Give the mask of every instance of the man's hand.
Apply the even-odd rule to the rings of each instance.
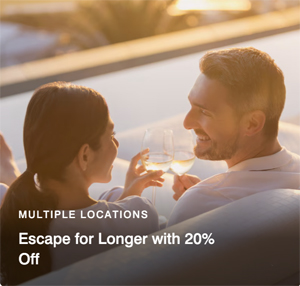
[[[196,176],[192,175],[185,174],[181,176],[175,175],[174,176],[174,181],[173,186],[172,188],[175,193],[173,196],[173,198],[177,201],[182,195],[186,190],[200,182],[202,181]]]
[[[164,182],[164,178],[160,177],[165,173],[162,171],[154,171],[143,174],[146,170],[143,166],[136,167],[138,162],[141,158],[141,154],[139,153],[132,158],[129,168],[126,175],[126,179],[124,187],[124,191],[119,199],[120,200],[128,196],[133,195],[141,196],[143,190],[150,186],[156,186],[161,187],[163,186],[162,182]],[[147,152],[149,150],[143,150]]]

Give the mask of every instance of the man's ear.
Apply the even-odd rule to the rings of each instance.
[[[88,163],[91,158],[90,158],[92,154],[91,153],[90,146],[88,144],[84,144],[80,149],[77,156],[78,160],[79,166],[80,167],[82,171],[86,171],[88,167]]]
[[[243,132],[245,136],[252,136],[260,132],[263,128],[265,124],[266,118],[265,114],[263,111],[259,110],[255,110],[255,111],[248,112],[248,113],[244,115],[243,122]]]

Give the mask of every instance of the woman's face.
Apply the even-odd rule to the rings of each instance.
[[[117,155],[117,151],[119,143],[114,136],[114,124],[110,117],[109,118],[108,123],[105,132],[100,139],[100,147],[97,151],[92,151],[94,154],[93,159],[89,167],[90,171],[90,178],[93,182],[106,183],[111,180],[111,173],[113,166],[113,162]]]

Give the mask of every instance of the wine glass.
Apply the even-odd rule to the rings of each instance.
[[[174,147],[173,134],[172,130],[168,129],[158,128],[151,128],[146,130],[143,138],[142,145],[141,160],[143,165],[147,171],[152,171],[163,170],[164,172],[168,171],[170,167],[173,160],[174,154]],[[155,206],[156,189],[153,185],[152,198],[152,202]],[[148,148],[148,152],[146,153],[142,151]]]
[[[171,165],[170,169],[176,174],[180,176],[186,173],[190,170],[194,163],[195,159],[194,148],[195,144],[195,140],[193,134],[190,130],[187,130],[182,127],[178,127],[178,128],[173,129],[174,144],[174,158],[171,164]]]

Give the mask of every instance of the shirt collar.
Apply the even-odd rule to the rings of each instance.
[[[249,159],[241,162],[228,169],[227,173],[228,172],[237,171],[260,171],[273,169],[281,167],[285,165],[290,161],[292,156],[290,152],[289,152],[283,147],[280,151],[272,155],[261,157]]]

